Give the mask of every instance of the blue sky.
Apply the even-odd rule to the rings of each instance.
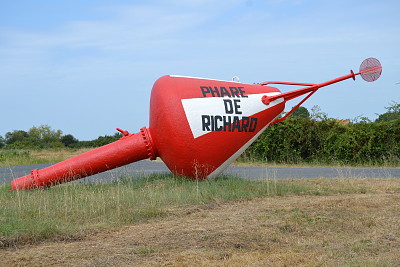
[[[167,74],[194,76],[228,80],[239,75],[241,82],[250,83],[274,80],[318,83],[348,74],[350,69],[357,71],[362,60],[369,57],[377,57],[383,65],[383,73],[380,79],[373,83],[367,83],[359,77],[355,81],[349,80],[321,89],[303,105],[308,108],[317,105],[331,117],[342,119],[363,116],[375,119],[391,101],[400,102],[400,32],[399,1],[372,1],[368,0],[344,1],[279,0],[161,1],[67,1],[35,0],[8,1],[0,0],[0,135],[13,130],[25,130],[44,123],[82,140],[90,140],[106,134],[114,134],[116,126],[136,133],[142,126],[148,126],[150,93],[153,83],[160,77]],[[294,106],[297,102],[290,101],[286,107]],[[284,91],[290,89],[276,86]]]

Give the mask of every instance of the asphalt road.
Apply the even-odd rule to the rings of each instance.
[[[331,178],[342,177],[365,178],[400,178],[400,168],[309,168],[275,167],[255,167],[229,166],[223,173],[250,179],[272,179],[295,178]],[[90,183],[111,181],[115,181],[125,176],[130,176],[139,177],[148,176],[155,173],[170,173],[164,163],[156,161],[143,160],[118,168],[75,181],[81,183]],[[32,170],[37,168],[42,169],[52,164],[39,164],[37,165],[30,165],[6,167],[0,167],[0,183],[7,183],[16,178],[26,175]]]

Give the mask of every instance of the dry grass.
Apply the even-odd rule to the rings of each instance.
[[[171,206],[164,217],[116,229],[101,231],[80,240],[59,242],[46,242],[42,244],[24,246],[18,249],[1,249],[0,266],[198,266],[399,266],[400,252],[400,208],[398,204],[400,200],[400,179],[312,179],[307,180],[288,181],[292,183],[303,183],[314,188],[313,194],[302,193],[259,197],[254,199],[231,202],[214,201],[205,205]],[[333,188],[335,193],[327,194],[327,188]]]

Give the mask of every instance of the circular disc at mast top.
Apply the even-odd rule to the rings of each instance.
[[[367,58],[361,63],[360,67],[360,71],[359,71],[361,76],[365,81],[370,82],[376,81],[380,76],[382,72],[382,68],[381,64],[378,59],[374,58]]]

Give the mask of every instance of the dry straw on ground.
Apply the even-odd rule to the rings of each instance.
[[[166,217],[153,219],[149,221],[111,230],[102,231],[85,237],[81,240],[58,242],[45,242],[41,244],[23,246],[17,249],[10,248],[0,250],[0,266],[188,266],[400,266],[400,209],[398,204],[400,200],[400,181],[396,179],[352,179],[340,180],[316,179],[303,181],[317,187],[349,185],[363,189],[355,193],[339,193],[324,195],[293,195],[261,197],[251,200],[231,202],[221,202],[215,201],[210,204],[170,208]]]

